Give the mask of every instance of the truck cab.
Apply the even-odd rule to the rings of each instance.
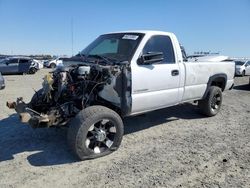
[[[188,62],[183,60],[183,53],[185,54],[181,48],[178,40],[173,33],[157,31],[139,31],[144,34],[144,36],[137,49],[131,61],[132,89],[131,93],[132,99],[132,105],[131,114],[138,114],[178,104],[187,101],[198,100],[206,96],[205,94],[210,86],[209,84],[220,85],[222,90],[231,88],[233,84],[234,71],[233,67],[233,63],[223,62]],[[159,54],[163,55],[159,60]],[[145,61],[145,59],[150,60],[152,61]],[[133,33],[137,33],[134,30]]]
[[[145,32],[145,35],[138,48],[131,62],[132,82],[132,113],[135,114],[155,109],[163,108],[169,106],[177,104],[181,101],[183,93],[183,89],[181,88],[181,84],[184,80],[184,69],[182,55],[177,38],[173,34],[164,32]],[[162,53],[162,60],[148,63],[139,60],[145,58],[143,57],[155,53]]]

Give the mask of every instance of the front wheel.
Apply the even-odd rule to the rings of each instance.
[[[242,77],[246,76],[245,75],[245,69],[242,73]]]
[[[220,88],[216,86],[211,86],[206,97],[198,102],[198,105],[202,114],[203,114],[210,117],[213,116],[215,116],[219,111],[221,107],[222,103],[222,93],[221,88]]]
[[[118,149],[122,140],[124,130],[123,129],[123,123],[120,117],[117,113],[110,109],[102,106],[92,106],[83,110],[74,118],[69,122],[68,138],[68,142],[71,148],[78,158],[82,159],[80,160],[91,159],[101,157],[109,154]]]

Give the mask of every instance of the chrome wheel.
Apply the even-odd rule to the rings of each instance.
[[[108,119],[104,119],[90,126],[88,130],[87,135],[85,142],[86,147],[93,152],[97,154],[105,151],[110,148],[113,145],[115,136],[116,134],[116,128],[114,124],[109,120]]]
[[[199,107],[202,114],[203,114],[210,117],[213,116],[215,116],[220,110],[223,98],[222,93],[222,89],[216,86],[211,86],[208,91],[208,93],[205,98],[199,101],[198,104]]]
[[[79,159],[83,160],[87,159],[91,159],[101,157],[109,154],[117,150],[121,143],[124,131],[123,124],[121,117],[114,111],[106,107],[97,105],[98,106],[91,106],[84,109],[75,117],[69,122],[68,139],[69,144],[72,149]]]
[[[217,92],[213,97],[211,101],[211,106],[212,110],[218,110],[221,104],[222,100],[221,96],[219,92]]]

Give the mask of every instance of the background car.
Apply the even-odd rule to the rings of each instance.
[[[7,58],[1,61],[0,64],[0,71],[3,75],[6,74],[25,74],[23,73],[33,74],[38,71],[38,66],[36,62],[32,59],[27,57],[10,57],[12,58]]]
[[[244,76],[246,75],[250,75],[250,61],[235,61],[236,70],[235,73],[237,75]]]
[[[34,59],[32,61],[35,63],[38,70],[42,69],[44,66],[44,65],[43,61]]]
[[[44,62],[44,66],[48,68],[53,68],[57,67],[57,66],[62,64],[63,63],[63,59],[62,61],[63,58],[55,58],[57,59],[52,59],[54,60]]]
[[[0,71],[0,89],[4,89],[5,87],[5,82],[4,78],[1,73]]]

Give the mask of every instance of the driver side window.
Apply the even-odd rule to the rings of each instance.
[[[163,59],[162,63],[169,64],[174,64],[175,62],[175,57],[173,48],[171,39],[169,38],[171,37],[159,35],[154,35],[156,36],[152,36],[147,42],[143,49],[143,54],[146,54],[152,52],[162,52],[163,54],[164,59]]]

